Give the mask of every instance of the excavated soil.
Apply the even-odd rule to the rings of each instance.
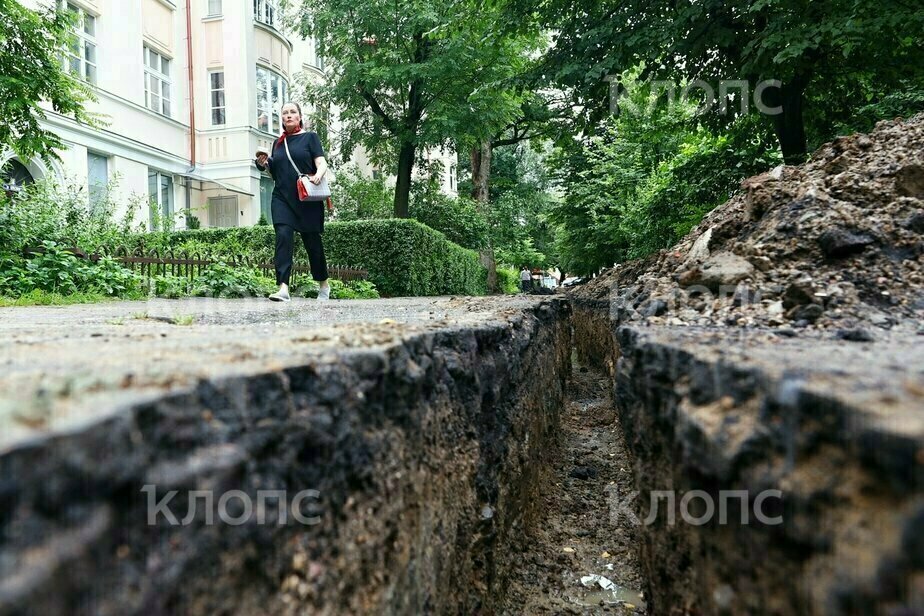
[[[840,138],[820,148],[804,166],[782,166],[743,182],[741,193],[709,214],[701,224],[670,250],[663,250],[647,259],[619,265],[574,292],[579,299],[612,301],[620,320],[646,321],[650,324],[827,329],[841,339],[856,341],[875,340],[877,330],[897,328],[918,332],[924,319],[924,114],[908,120],[880,122],[872,133]]]
[[[742,192],[712,212],[674,248],[613,268],[572,292],[575,342],[580,360],[608,372],[634,473],[633,488],[650,504],[652,494],[670,489],[675,496],[701,489],[719,503],[725,490],[746,493],[751,509],[764,489],[778,490],[779,525],[746,523],[671,524],[659,518],[639,531],[640,562],[649,593],[648,613],[722,616],[733,614],[867,616],[924,614],[924,471],[924,158],[924,114],[906,121],[880,122],[871,134],[840,138],[820,148],[804,166],[784,166],[742,182]]]

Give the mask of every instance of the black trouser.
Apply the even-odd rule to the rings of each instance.
[[[522,292],[527,293],[531,290],[532,287],[531,280],[521,280],[521,284]]]
[[[274,261],[276,273],[277,284],[289,284],[293,262],[294,240],[295,229],[289,225],[275,224],[275,256]],[[303,244],[308,255],[312,276],[315,281],[328,280],[328,272],[321,234],[317,232],[300,232]]]

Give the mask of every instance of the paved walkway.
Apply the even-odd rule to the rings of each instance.
[[[0,308],[0,452],[16,441],[56,429],[76,427],[115,411],[126,402],[193,385],[201,379],[241,374],[254,374],[316,358],[319,362],[336,361],[336,354],[398,343],[404,337],[424,332],[514,318],[543,299],[521,297],[457,298],[440,297],[320,302],[298,299],[284,305],[260,299],[218,300],[202,298],[52,307]]]

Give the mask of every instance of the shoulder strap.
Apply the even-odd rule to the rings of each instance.
[[[298,176],[304,175],[298,168],[291,156],[287,142],[287,139],[283,139],[284,146],[289,160],[296,172]]]

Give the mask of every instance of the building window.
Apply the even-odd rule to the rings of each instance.
[[[226,110],[225,95],[224,72],[219,71],[209,73],[211,116],[212,125],[224,125],[226,122]]]
[[[149,169],[148,174],[151,230],[172,230],[174,209],[173,198],[173,177],[154,170]]]
[[[257,21],[275,27],[276,23],[276,4],[275,0],[254,0],[254,16]]]
[[[145,105],[156,112],[169,117],[171,108],[170,103],[171,96],[170,89],[170,60],[146,45],[143,47],[145,70],[144,78],[145,82]]]
[[[287,84],[282,76],[277,73],[261,67],[257,67],[256,72],[257,94],[257,127],[261,130],[275,134],[280,133],[282,129],[281,120],[281,106],[285,103],[287,94]]]
[[[32,175],[26,167],[19,161],[15,159],[11,159],[0,168],[0,188],[9,196],[18,192],[25,186],[32,184],[34,180]]]
[[[222,14],[222,0],[208,0],[208,16],[216,16]]]
[[[71,71],[92,84],[97,84],[97,45],[96,40],[97,18],[87,13],[74,5],[67,3],[65,8],[76,15],[76,26],[75,35],[68,48],[65,59],[65,64]]]
[[[108,172],[108,157],[88,151],[87,156],[88,186],[89,203],[92,210],[106,200],[109,179]]]

